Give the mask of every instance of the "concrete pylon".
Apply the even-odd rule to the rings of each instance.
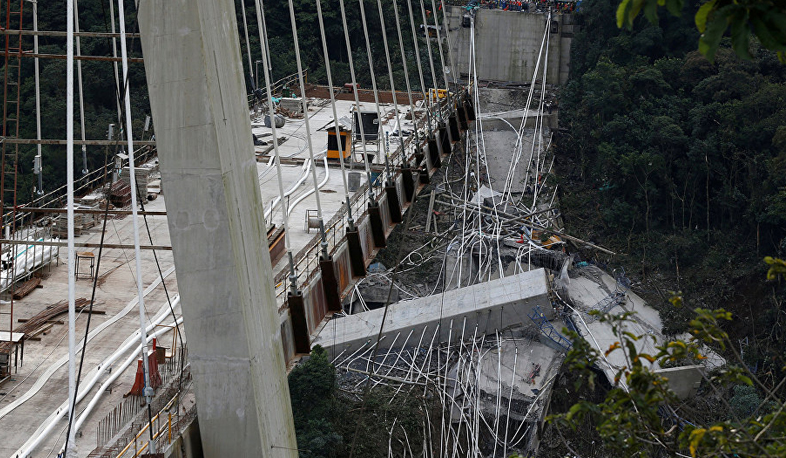
[[[152,113],[155,126],[162,178],[167,190],[168,224],[174,253],[198,409],[200,433],[205,457],[297,457],[297,452],[277,308],[252,139],[233,0],[149,0],[140,3],[139,20]]]

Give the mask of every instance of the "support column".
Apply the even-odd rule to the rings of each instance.
[[[155,124],[162,180],[167,190],[168,221],[190,355],[204,456],[208,458],[234,456],[297,457],[297,452],[271,265],[267,244],[261,195],[257,176],[233,0],[151,0],[140,3],[139,21],[152,114]]]
[[[468,123],[465,106],[462,102],[457,107],[457,111],[456,111],[458,118],[460,129],[462,131],[468,131]]]
[[[402,178],[402,182],[404,194],[404,198],[407,203],[412,202],[415,190],[415,185],[413,177],[412,170],[409,166],[401,168]]]
[[[439,148],[437,139],[432,136],[427,140],[429,157],[432,166],[436,169],[441,168],[441,161]]]
[[[403,221],[402,217],[401,208],[398,196],[397,188],[394,181],[391,185],[385,187],[385,191],[387,196],[387,201],[391,219],[391,223],[397,224]]]
[[[363,277],[366,275],[366,271],[362,246],[358,229],[354,228],[355,229],[347,229],[346,233],[348,249],[350,260],[350,266],[354,277]]]
[[[301,290],[294,293],[290,291],[288,294],[287,303],[291,319],[295,352],[299,354],[306,354],[310,353],[310,341],[304,303],[304,299]]]
[[[332,256],[328,256],[325,260],[320,256],[320,269],[322,277],[322,283],[327,305],[329,311],[338,312],[342,310],[339,289],[339,282],[335,270],[335,265]]]
[[[465,102],[464,107],[466,112],[467,120],[470,121],[475,121],[476,119],[476,115],[473,104],[468,98]]]
[[[449,127],[452,139],[453,142],[457,142],[460,138],[459,124],[456,114],[452,114],[449,118]]]
[[[369,204],[368,209],[369,223],[373,241],[376,248],[382,248],[386,247],[385,229],[383,225],[381,214],[381,209],[378,203],[374,202]]]
[[[441,126],[438,131],[439,133],[438,140],[440,143],[443,154],[447,156],[451,154],[452,148],[450,134],[446,126]]]

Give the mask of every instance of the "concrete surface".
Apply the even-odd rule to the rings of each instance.
[[[182,294],[184,319],[188,323],[189,347],[195,393],[199,408],[200,433],[205,457],[254,456],[264,449],[269,457],[291,457],[298,456],[273,282],[259,280],[272,277],[272,268],[266,242],[266,232],[240,54],[236,18],[226,12],[235,11],[231,0],[183,0],[140,4],[139,19],[143,50],[148,59],[145,67],[156,134],[163,185],[171,211],[168,221]]]
[[[703,378],[705,369],[703,366],[695,365],[691,365],[657,370],[655,373],[668,379],[668,387],[681,399],[686,399],[695,396]]]
[[[510,12],[497,9],[478,9],[475,18],[475,38],[476,68],[479,79],[512,82],[531,82],[546,26],[547,15],[543,13]],[[557,32],[549,37],[547,82],[551,84],[564,84],[567,80],[569,68],[570,49],[573,33],[572,16],[568,14],[555,14],[552,19],[558,23]],[[454,6],[447,6],[448,25],[450,32],[450,50],[457,72],[464,78],[469,69],[471,36],[469,28],[462,27],[462,17],[466,9]],[[538,78],[542,77],[543,65],[540,65]]]
[[[67,358],[67,325],[56,324],[38,340],[25,341],[24,360],[17,373],[0,387],[0,456],[10,456],[28,440],[50,414],[67,400],[68,377],[67,364],[57,365],[59,359]],[[92,330],[118,314],[136,297],[135,276],[133,270],[133,250],[109,249],[103,251],[99,275],[105,275],[105,281],[97,288],[95,309],[106,313],[93,315],[91,321]],[[15,301],[14,320],[31,317],[48,307],[67,298],[67,271],[66,252],[62,249],[60,263],[44,269],[43,288],[35,290],[23,299]],[[92,378],[95,367],[139,329],[139,316],[134,308],[113,325],[95,336],[87,345],[82,380]],[[133,384],[136,367],[132,366],[119,377],[111,392],[104,392],[102,400],[77,433],[78,456],[85,456],[96,447],[96,423],[118,404]],[[132,218],[128,217],[108,220],[106,243],[132,244]],[[170,245],[165,216],[147,216],[154,245]],[[149,319],[163,307],[168,307],[163,287],[159,284],[145,296]],[[160,277],[151,251],[142,249],[143,284],[146,288]],[[52,435],[39,446],[40,453],[62,447],[66,420],[61,420]],[[76,283],[76,297],[90,298],[93,283],[87,279],[79,279]],[[94,227],[77,238],[77,242],[99,243],[100,239],[100,227]],[[172,251],[160,251],[156,253],[165,275],[173,266]],[[178,293],[175,276],[171,273],[165,278],[170,297]],[[77,318],[76,329],[77,336],[83,336],[87,322],[86,313]],[[163,199],[146,203],[146,210],[165,211]],[[169,331],[159,341],[162,346],[172,347],[174,335]],[[98,390],[97,385],[78,406],[81,410]],[[17,404],[27,393],[33,394],[25,403]],[[105,372],[99,380],[101,384],[110,374]],[[2,304],[0,310],[7,311],[10,306]],[[53,375],[45,380],[45,375],[50,369]],[[163,324],[169,324],[172,320],[167,318]]]
[[[536,306],[540,306],[547,317],[553,318],[553,311],[548,300],[548,286],[545,270],[538,269],[517,275],[449,291],[441,295],[430,296],[390,305],[384,320],[383,334],[379,344],[380,348],[388,348],[399,333],[404,336],[414,329],[414,334],[420,334],[423,327],[428,326],[431,330],[441,323],[439,341],[447,341],[450,332],[460,333],[462,328],[471,329],[477,325],[479,334],[529,323],[528,313]],[[320,344],[334,357],[342,352],[349,354],[366,345],[373,345],[379,332],[385,310],[379,309],[335,319],[313,339],[312,345]]]
[[[595,268],[597,278],[593,279],[584,276],[569,279],[567,283],[567,299],[574,307],[573,318],[586,341],[602,355],[611,346],[620,339],[614,334],[611,324],[602,322],[589,316],[586,312],[596,309],[596,305],[614,289],[616,282],[614,278],[605,272]],[[662,345],[669,341],[668,337],[663,335],[661,331],[663,325],[658,312],[639,296],[631,291],[625,293],[625,303],[610,310],[609,313],[616,314],[626,311],[634,313],[629,320],[622,325],[622,330],[647,337],[634,342],[638,352],[654,355],[658,352],[657,346]],[[669,378],[670,384],[678,395],[683,396],[693,395],[698,374],[699,380],[702,372],[695,370],[696,366],[687,366],[670,369],[661,368],[657,362],[650,363],[644,360],[643,365]],[[626,355],[621,348],[602,358],[602,369],[612,385],[617,371],[627,365]],[[702,346],[702,354],[708,356],[701,368],[708,369],[725,364],[724,359],[708,348]],[[619,383],[624,386],[624,380]]]

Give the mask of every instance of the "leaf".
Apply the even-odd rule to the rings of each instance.
[[[714,13],[709,17],[709,21],[705,30],[700,39],[699,46],[699,50],[710,62],[714,62],[714,56],[724,32],[727,27],[727,21],[725,15],[720,10],[712,12]]]
[[[743,11],[733,16],[731,24],[731,30],[732,46],[736,54],[741,57],[748,60],[753,59],[749,52],[749,28],[747,23],[748,15],[747,11],[743,10]]]
[[[698,428],[693,430],[690,434],[689,445],[691,456],[696,457],[696,449],[706,432],[706,429],[702,428]]]
[[[764,262],[771,266],[767,273],[767,280],[775,280],[778,276],[786,274],[786,261],[768,256],[764,258]]]
[[[604,354],[604,356],[607,356],[615,350],[620,348],[621,346],[619,341],[615,342],[608,348]]]
[[[684,5],[683,0],[666,0],[666,6],[668,10],[673,16],[678,17],[681,15],[681,12]]]
[[[658,24],[658,5],[663,0],[658,0],[658,2],[648,1],[644,7],[644,14],[651,24],[656,25]]]
[[[713,9],[715,5],[717,0],[710,0],[710,1],[702,5],[697,12],[695,16],[695,21],[697,28],[699,32],[704,33],[706,27],[707,17],[709,12]]]
[[[617,24],[618,28],[622,28],[625,23],[626,14],[627,10],[630,6],[631,0],[623,0],[618,7],[616,14]]]

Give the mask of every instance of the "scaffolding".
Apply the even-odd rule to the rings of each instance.
[[[563,351],[568,351],[572,345],[570,341],[558,331],[553,326],[543,313],[539,306],[535,306],[532,311],[528,316],[535,324],[543,335],[559,346]]]
[[[4,50],[3,58],[4,68],[3,92],[4,96],[3,104],[2,139],[2,153],[0,177],[0,202],[11,207],[9,213],[3,212],[2,221],[2,232],[6,238],[16,233],[16,210],[18,203],[17,198],[19,145],[6,143],[5,139],[14,139],[19,138],[21,67],[23,51],[23,37],[22,33],[24,16],[24,0],[6,0],[5,4],[4,19],[2,23]],[[8,319],[0,319],[0,332],[7,332],[9,342],[13,340],[15,282],[9,287],[8,309],[0,311]],[[15,245],[5,246],[0,242],[0,256],[10,259],[10,265],[4,262],[3,270],[10,269],[10,278],[16,278],[14,262],[17,250]],[[0,365],[0,381],[11,374],[10,354],[0,357],[5,363]]]

